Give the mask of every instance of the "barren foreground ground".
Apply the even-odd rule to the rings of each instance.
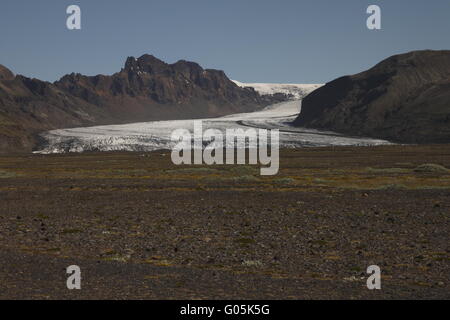
[[[423,164],[438,164],[450,168],[450,146],[390,146],[367,148],[334,148],[291,150],[282,150],[279,176],[261,177],[257,166],[173,166],[168,152],[75,154],[49,156],[31,155],[0,157],[0,299],[95,299],[217,299],[352,299],[450,298],[450,172],[435,166],[416,169]],[[374,263],[382,269],[382,291],[369,291],[366,286],[366,268]],[[80,266],[82,271],[82,290],[69,291],[66,287],[66,267],[73,264]]]

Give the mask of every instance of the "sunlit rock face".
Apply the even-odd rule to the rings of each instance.
[[[223,71],[204,69],[194,62],[182,61],[172,64],[168,64],[150,55],[144,55],[138,59],[131,57],[127,59],[123,68],[113,75],[86,76],[73,73],[65,76],[55,83],[51,83],[14,74],[5,67],[0,66],[0,152],[30,152],[39,141],[37,134],[52,129],[111,124],[117,124],[157,120],[180,119],[224,116],[229,114],[259,110],[272,103],[280,101],[280,97],[263,97],[251,88],[242,88],[227,78]]]

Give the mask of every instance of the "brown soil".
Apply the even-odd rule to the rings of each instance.
[[[450,240],[450,172],[414,170],[424,164],[435,164],[450,168],[450,146],[390,146],[367,148],[324,148],[281,151],[280,175],[261,178],[258,166],[173,166],[168,152],[138,153],[95,153],[46,156],[34,155],[0,157],[0,298],[7,299],[220,299],[357,299],[450,298]],[[82,271],[82,291],[69,291],[66,287],[66,266],[78,264]],[[367,267],[374,264],[382,269],[382,290],[372,292],[366,288]]]

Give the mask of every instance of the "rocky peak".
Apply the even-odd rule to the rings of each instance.
[[[123,70],[130,71],[137,70],[138,67],[138,63],[136,58],[134,57],[128,57],[126,60],[125,65]]]
[[[13,80],[15,77],[15,75],[7,68],[2,65],[0,65],[0,80]]]
[[[202,76],[204,72],[204,69],[198,64],[197,63],[184,60],[181,60],[171,65],[171,67],[174,73],[182,74],[186,79],[189,79],[195,82],[199,82],[198,81]]]
[[[169,65],[162,61],[152,55],[146,54],[137,59],[134,57],[128,57],[126,61],[124,70],[127,72],[133,72],[137,73],[142,72],[154,74],[162,73],[168,69]]]

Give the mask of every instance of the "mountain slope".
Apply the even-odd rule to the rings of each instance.
[[[185,61],[168,64],[150,55],[145,55],[137,59],[129,57],[121,71],[110,76],[101,75],[89,77],[78,74],[66,75],[56,82],[51,83],[15,75],[5,67],[0,65],[0,152],[30,152],[37,142],[37,133],[51,129],[93,125],[114,124],[158,120],[222,116],[233,113],[253,111],[279,100],[273,98],[261,97],[253,88],[241,88],[228,79],[223,71],[215,70],[205,70],[196,63]]]
[[[303,100],[301,115],[294,121],[294,125],[335,131],[355,135],[367,136],[407,143],[450,143],[450,51],[416,51],[405,54],[399,55],[388,58],[369,70],[352,76],[347,76],[337,79],[314,91]]]
[[[204,69],[195,63],[182,60],[172,64],[168,64],[150,55],[144,55],[138,59],[132,57],[128,58],[123,69],[119,72],[110,76],[100,76],[91,77],[75,74],[67,75],[55,84],[58,88],[75,96],[80,97],[92,104],[103,106],[116,118],[122,122],[135,121],[190,118],[201,117],[214,117],[242,111],[250,111],[260,108],[263,104],[261,98],[254,90],[240,88],[227,78],[223,71]]]
[[[21,76],[4,77],[0,82],[0,152],[13,152],[30,151],[37,141],[34,133],[53,128],[72,126],[90,125],[101,119],[106,119],[107,117],[99,107],[88,103],[84,100],[71,95],[59,89],[50,83],[41,81],[36,79],[31,79]],[[2,67],[2,75],[8,74],[6,67]]]

